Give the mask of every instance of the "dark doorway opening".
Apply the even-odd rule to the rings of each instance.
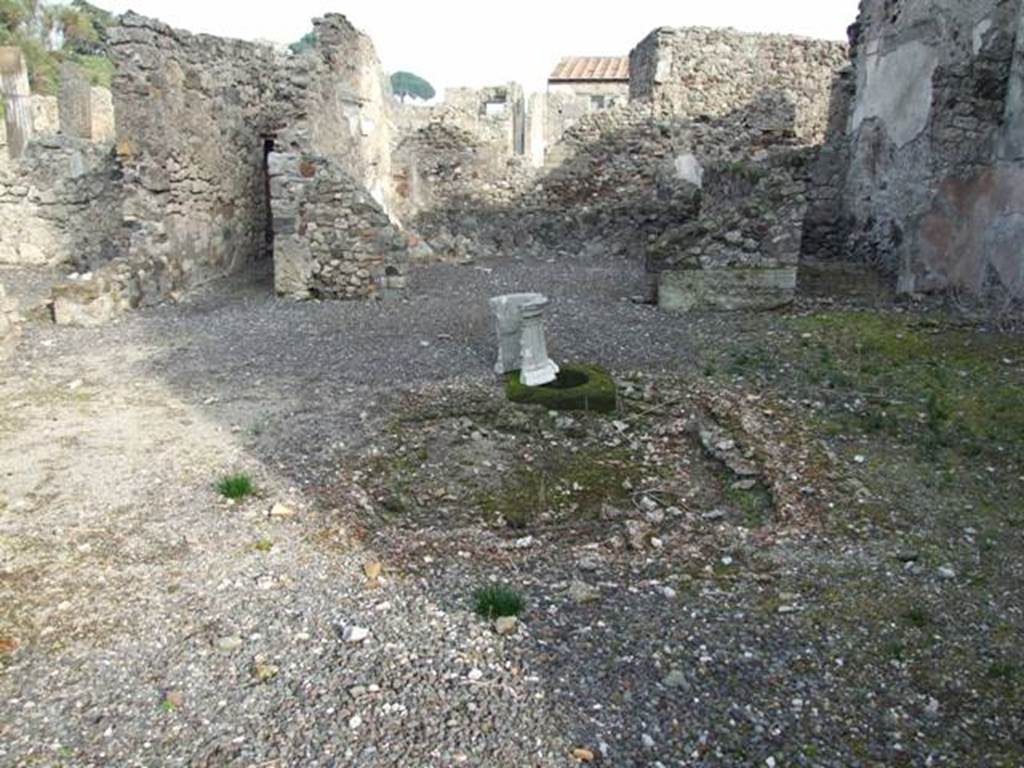
[[[271,183],[269,167],[269,157],[275,148],[275,136],[266,134],[263,138],[263,199],[265,208],[264,243],[262,258],[272,260],[274,249],[274,227],[271,197]]]

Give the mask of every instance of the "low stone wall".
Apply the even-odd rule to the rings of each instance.
[[[408,254],[406,239],[376,200],[334,160],[295,153],[272,153],[269,160],[274,231],[274,255],[275,289],[279,294],[295,298],[335,298],[344,299],[384,297],[404,288]]]
[[[656,29],[632,51],[630,57],[630,96],[633,103],[645,102],[683,117],[721,117],[739,110],[768,94],[776,94],[782,107],[779,111],[760,115],[767,127],[792,132],[805,143],[820,143],[825,137],[832,84],[836,73],[850,63],[846,44],[782,35],[745,34],[729,29],[667,28]]]
[[[121,197],[119,168],[110,147],[60,136],[53,136],[32,141],[23,156],[0,169],[0,263],[27,265],[68,265],[80,271],[94,270],[112,259],[123,249],[124,237],[120,214]]]
[[[755,309],[770,309],[790,303],[795,295],[807,196],[808,165],[815,155],[812,149],[776,152],[763,161],[750,159],[715,164],[703,169],[700,211],[693,221],[665,232],[647,251],[647,269],[657,276],[657,297],[659,306],[673,311]]]

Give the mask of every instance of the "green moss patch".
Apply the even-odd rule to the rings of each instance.
[[[1020,356],[1019,340],[1005,336],[968,332],[935,320],[854,313],[819,316],[797,320],[797,327],[806,332],[802,365],[808,377],[839,393],[857,392],[866,403],[861,415],[865,428],[890,432],[911,439],[929,449],[950,448],[967,455],[986,454],[1024,456],[1024,384],[1016,361]]]
[[[506,375],[506,394],[509,400],[516,403],[542,406],[550,410],[563,411],[589,411],[601,413],[611,413],[617,408],[617,388],[609,372],[597,366],[584,364],[571,364],[563,366],[555,382],[537,387],[528,387],[521,383],[519,370]]]
[[[550,522],[599,520],[603,505],[622,506],[630,503],[631,493],[627,488],[640,484],[646,469],[635,460],[626,449],[584,449],[577,453],[551,453],[530,467],[521,467],[508,474],[501,488],[483,491],[475,500],[489,517],[504,520],[509,526],[519,529],[530,528],[546,516]]]

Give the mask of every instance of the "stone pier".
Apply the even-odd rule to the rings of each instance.
[[[13,47],[1,47],[0,52],[0,88],[4,101],[4,113],[8,152],[11,159],[17,159],[22,155],[33,134],[31,97],[26,63],[20,49]]]

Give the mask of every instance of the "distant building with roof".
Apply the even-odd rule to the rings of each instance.
[[[628,101],[629,95],[630,65],[628,56],[616,57],[589,57],[572,56],[562,58],[548,78],[548,93],[553,94],[572,94],[590,99],[592,108],[601,109]]]

